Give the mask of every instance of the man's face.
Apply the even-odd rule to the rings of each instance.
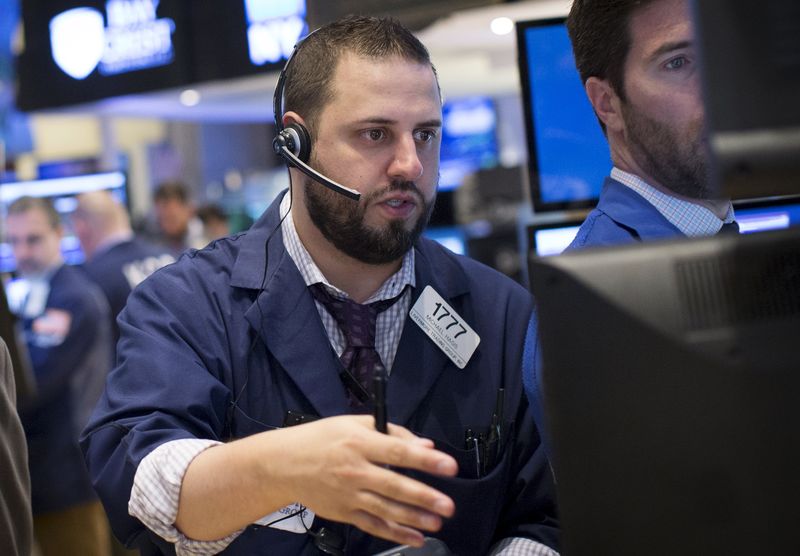
[[[11,246],[16,261],[18,272],[23,276],[33,276],[41,273],[61,262],[60,241],[62,235],[61,230],[52,228],[45,212],[35,207],[25,212],[8,215],[6,226],[7,241]]]
[[[631,155],[649,182],[658,184],[681,196],[698,199],[710,198],[707,175],[703,108],[700,91],[698,57],[688,3],[684,0],[659,0],[633,13],[630,23],[631,46],[625,66],[625,85],[626,101],[622,102],[621,111],[625,125],[625,139]]]
[[[429,66],[394,58],[381,61],[346,54],[338,64],[333,81],[333,100],[320,112],[310,165],[340,183],[358,190],[362,195],[360,202],[354,202],[309,179],[304,180],[305,202],[312,222],[336,248],[351,257],[370,264],[382,264],[396,260],[410,249],[423,230],[432,211],[438,182],[438,169],[441,138],[441,101],[435,76]]]
[[[154,206],[156,218],[159,227],[163,234],[169,238],[178,239],[182,238],[187,232],[188,228],[188,224],[192,217],[193,213],[192,207],[182,202],[176,198],[167,198],[156,201]]]

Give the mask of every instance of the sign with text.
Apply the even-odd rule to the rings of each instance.
[[[295,43],[306,33],[305,0],[216,0],[205,2],[194,2],[187,0],[22,0],[22,17],[25,34],[24,49],[16,61],[19,80],[18,104],[24,111],[78,104],[111,97],[182,86],[206,81],[227,79],[278,69],[290,53]]]

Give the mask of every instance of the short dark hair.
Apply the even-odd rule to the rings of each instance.
[[[153,197],[155,202],[173,200],[171,199],[177,200],[183,204],[188,204],[190,201],[190,196],[188,188],[184,183],[177,181],[169,181],[160,184],[155,191]]]
[[[567,27],[573,49],[575,61],[583,83],[593,76],[608,81],[622,100],[626,100],[624,68],[630,48],[631,40],[629,24],[632,14],[655,0],[574,0],[567,21]]]
[[[284,110],[294,111],[303,117],[312,135],[319,115],[333,97],[331,82],[339,61],[347,53],[375,59],[397,56],[403,59],[428,65],[435,71],[426,48],[412,33],[395,19],[359,16],[348,16],[318,29],[302,41],[286,72],[286,83],[284,93]]]
[[[214,204],[207,204],[198,208],[196,212],[197,217],[204,223],[214,220],[226,222],[228,217],[227,215],[221,206]]]
[[[58,229],[61,225],[61,219],[59,214],[55,209],[50,199],[39,197],[24,196],[17,199],[10,204],[7,211],[8,215],[25,213],[34,210],[41,210],[45,214],[52,229]]]

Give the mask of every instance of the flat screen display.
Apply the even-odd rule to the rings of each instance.
[[[498,145],[496,132],[497,118],[493,101],[487,97],[479,96],[447,101],[443,107],[443,122],[441,150],[439,190],[444,191],[455,189],[461,184],[466,176],[480,169],[495,167],[498,163]]]
[[[533,253],[539,256],[551,256],[561,254],[569,245],[574,239],[580,227],[580,222],[575,222],[544,225],[533,225],[529,227],[529,245]]]
[[[517,22],[518,53],[527,139],[529,180],[534,211],[539,212],[591,207],[596,204],[604,179],[608,176],[612,166],[608,145],[584,91],[574,60],[570,43],[563,18]]]
[[[466,241],[466,234],[462,228],[455,226],[445,226],[443,227],[436,227],[428,228],[424,231],[423,235],[436,241],[454,253],[462,255],[467,254]]]
[[[735,204],[735,214],[741,233],[750,233],[771,230],[783,229],[800,225],[800,197],[789,197],[782,199],[774,199],[759,201],[744,201]]]

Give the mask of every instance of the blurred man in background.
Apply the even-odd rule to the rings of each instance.
[[[197,215],[203,224],[204,236],[208,242],[227,236],[231,233],[227,215],[221,206],[214,204],[207,204],[197,209]]]
[[[206,245],[202,222],[197,218],[189,190],[185,184],[177,182],[165,182],[159,185],[154,194],[154,208],[160,243],[164,244],[176,258],[187,249],[192,248],[200,249]]]
[[[7,240],[12,249],[20,277],[26,281],[27,293],[20,309],[26,341],[36,380],[37,397],[21,404],[21,417],[28,443],[35,539],[43,556],[71,554],[106,555],[109,549],[109,531],[106,517],[93,489],[77,441],[78,435],[102,390],[110,360],[110,331],[107,325],[108,307],[102,294],[79,270],[65,265],[60,250],[62,230],[58,213],[46,199],[23,197],[9,205],[6,226]]]
[[[614,167],[602,190],[597,208],[587,218],[571,247],[578,248],[670,237],[714,235],[722,230],[738,231],[731,202],[712,190],[708,176],[703,102],[701,97],[698,53],[688,0],[631,0],[612,2],[601,0],[575,0],[567,21],[577,66],[587,94],[607,138]]]
[[[174,257],[166,249],[149,243],[134,236],[127,211],[107,190],[82,193],[78,198],[78,205],[72,216],[75,232],[87,259],[83,267],[90,279],[98,285],[105,295],[109,303],[114,346],[119,336],[119,330],[115,318],[123,308],[132,289],[153,272],[159,268],[174,261]]]

